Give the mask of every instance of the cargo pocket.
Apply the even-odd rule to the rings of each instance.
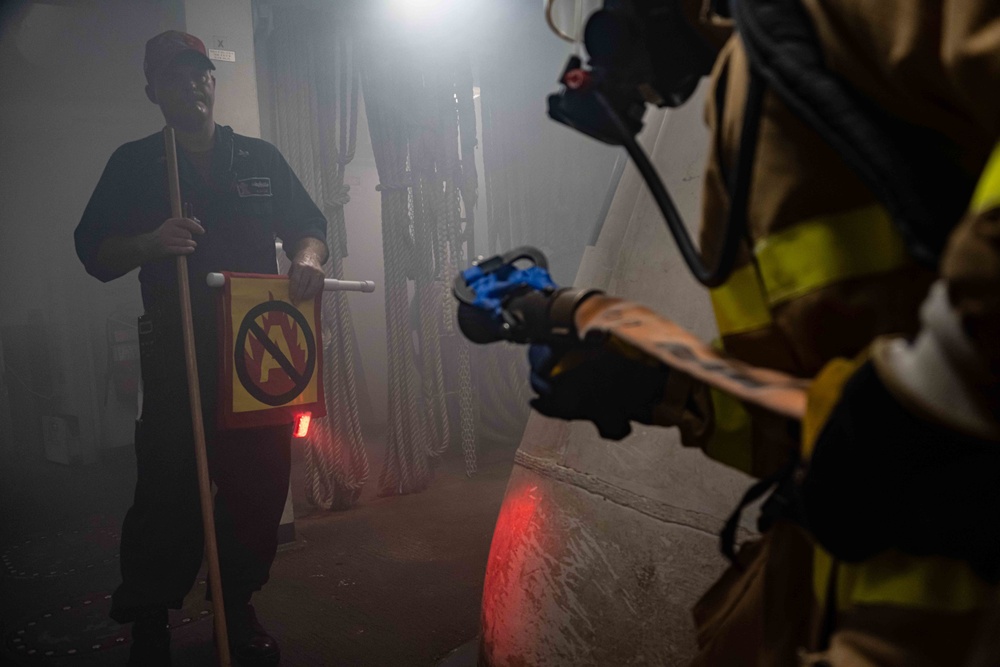
[[[778,521],[761,537],[743,544],[736,555],[733,564],[696,604],[693,613],[699,650],[691,665],[695,667],[715,667],[721,665],[773,667],[796,667],[802,649],[810,644],[815,607],[811,584],[812,544],[798,526],[786,521]]]
[[[146,313],[138,318],[138,332],[140,356],[140,375],[143,387],[143,394],[154,382],[155,372],[153,368],[155,356],[155,343],[152,317]]]
[[[257,229],[269,228],[271,222],[274,216],[274,206],[273,197],[264,196],[246,197],[237,197],[234,205],[236,214],[236,224],[244,227],[248,226]]]
[[[143,396],[140,420],[148,429],[187,412],[186,377],[186,368],[178,315],[174,316],[171,308],[159,308],[140,317],[138,322],[140,357],[140,371],[142,382]]]

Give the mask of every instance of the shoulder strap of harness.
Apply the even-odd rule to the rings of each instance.
[[[941,140],[929,132],[909,126],[878,108],[825,66],[819,40],[800,0],[733,0],[733,17],[752,66],[792,111],[827,141],[887,209],[898,228],[911,254],[919,261],[929,266],[936,266],[948,236],[965,211],[975,184],[974,175],[966,173],[957,164],[936,162],[927,168],[929,147]]]

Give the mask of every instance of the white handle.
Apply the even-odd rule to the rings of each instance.
[[[332,279],[324,279],[324,291],[353,291],[371,293],[375,291],[375,285],[374,281],[367,280],[363,281],[355,281]],[[225,276],[221,273],[208,273],[206,280],[209,287],[223,287],[225,284]]]

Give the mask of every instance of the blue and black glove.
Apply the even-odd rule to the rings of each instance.
[[[669,369],[661,363],[613,337],[601,344],[577,344],[570,346],[551,344],[534,344],[529,348],[530,378],[532,388],[539,396],[530,402],[534,409],[547,416],[567,420],[588,420],[594,423],[603,438],[619,441],[631,432],[630,421],[652,425],[654,407],[662,400]]]

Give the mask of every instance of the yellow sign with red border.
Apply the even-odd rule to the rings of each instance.
[[[313,417],[325,416],[322,374],[321,308],[319,296],[296,304],[290,299],[287,276],[226,273],[220,306],[220,343],[222,347],[220,374],[219,419],[221,428],[228,429],[279,424],[291,424],[297,414],[311,412]]]

